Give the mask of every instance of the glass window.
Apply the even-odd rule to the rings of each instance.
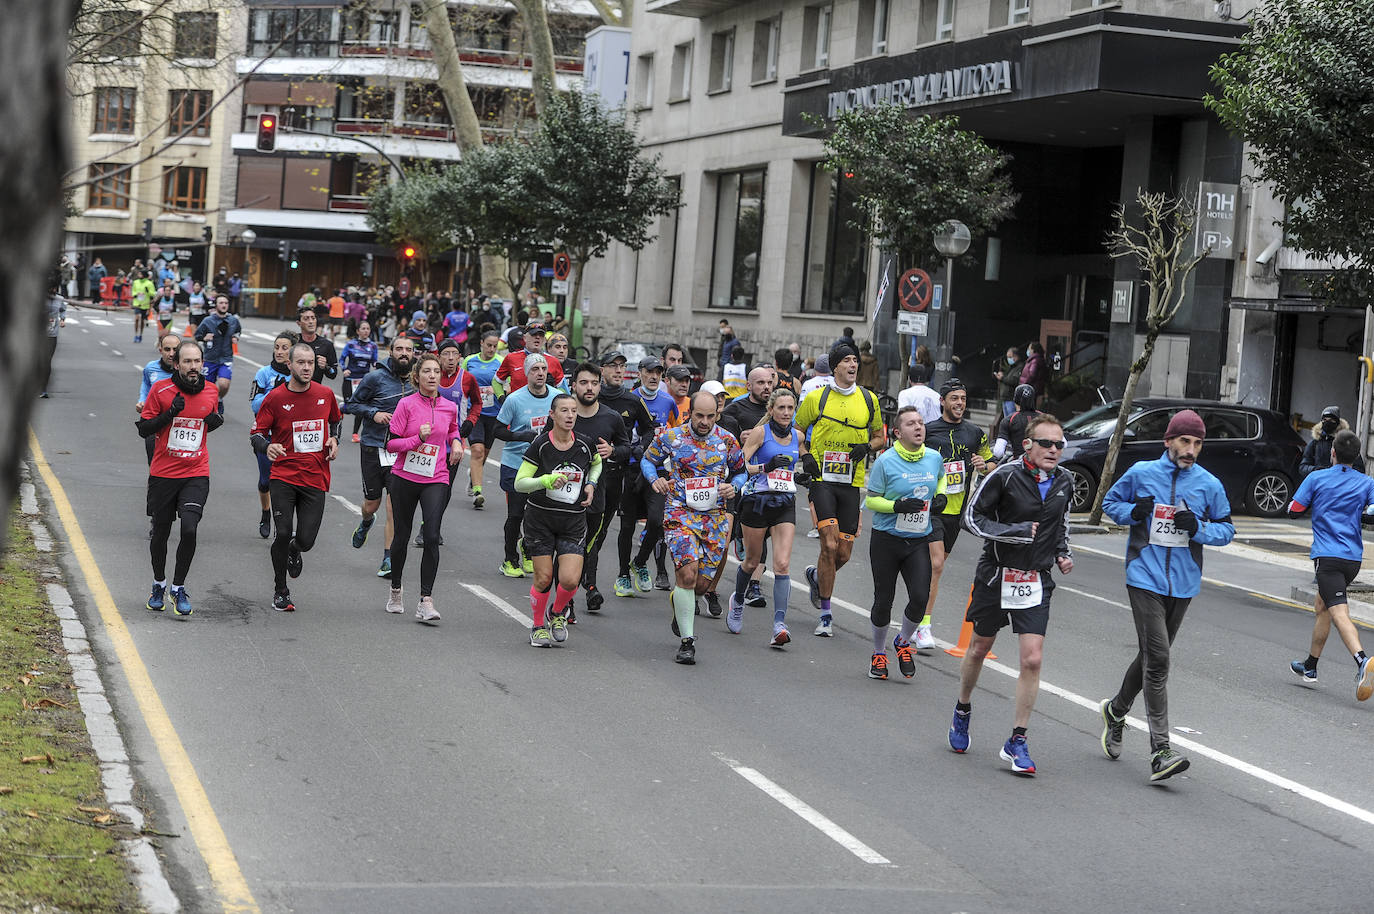
[[[735,30],[733,28],[726,31],[714,33],[711,39],[711,48],[710,67],[707,91],[711,93],[729,91],[732,86]]]
[[[141,51],[141,35],[142,17],[139,12],[125,9],[108,9],[101,12],[99,18],[101,35],[107,36],[99,51],[99,55],[118,58],[136,57]]]
[[[303,57],[308,58],[336,56],[341,10],[329,8],[275,9],[269,7],[250,10],[248,57]]]
[[[421,124],[439,124],[446,125],[451,123],[443,95],[437,84],[411,82],[406,85],[405,103],[403,118],[406,123]]]
[[[216,57],[217,49],[217,14],[213,12],[177,13],[174,20],[174,52],[176,58],[203,59],[212,59]]]
[[[635,100],[637,107],[646,108],[652,107],[654,100],[654,54],[644,54],[637,57],[635,92]]]
[[[919,43],[926,43],[951,39],[953,35],[955,4],[955,0],[921,0],[918,39]]]
[[[1026,23],[1030,18],[1030,0],[991,0],[989,18],[989,28],[995,28]]]
[[[211,124],[210,111],[212,95],[211,90],[198,90],[174,89],[169,91],[168,135],[183,135],[195,137],[209,137]]]
[[[1127,426],[1128,431],[1133,432],[1137,442],[1146,441],[1162,441],[1166,430],[1173,411],[1160,409],[1151,411],[1128,421]]]
[[[829,66],[829,49],[831,22],[834,8],[829,4],[805,7],[803,19],[802,70],[822,69]]]
[[[1259,432],[1258,416],[1238,410],[1205,409],[1198,411],[1206,427],[1208,439],[1225,439],[1242,440],[1256,438]]]
[[[134,130],[134,109],[136,98],[136,90],[132,88],[106,88],[97,88],[94,98],[94,119],[92,132],[96,134],[132,134]]]
[[[207,168],[175,166],[163,169],[163,209],[167,212],[204,212],[206,205]]]
[[[807,312],[863,314],[870,246],[868,236],[852,224],[863,220],[843,177],[814,163],[811,176],[811,201],[808,213],[805,269],[803,275],[802,310]]]
[[[689,42],[675,46],[673,56],[669,95],[668,102],[686,100],[690,95],[692,72],[692,62],[693,42]]]
[[[710,307],[756,309],[764,209],[765,169],[718,174],[716,222],[712,268]]]
[[[346,9],[343,21],[343,42],[345,46],[352,46],[358,49],[365,47],[382,48],[396,43],[399,38],[400,10],[389,11],[372,9],[367,7],[358,7]]]
[[[857,35],[856,57],[866,57],[885,54],[887,50],[889,7],[888,0],[860,0],[859,9],[859,17]]]
[[[781,16],[775,16],[768,19],[755,22],[753,58],[752,81],[757,84],[777,80]]]
[[[128,166],[118,163],[95,163],[90,166],[87,209],[100,209],[127,210],[129,206],[130,180],[130,170]]]

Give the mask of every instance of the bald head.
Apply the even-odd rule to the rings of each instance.
[[[704,438],[709,435],[718,417],[718,407],[715,395],[704,391],[699,391],[692,396],[691,403],[691,410],[689,424],[694,435],[699,438]]]
[[[766,404],[776,384],[776,375],[773,368],[768,366],[758,366],[751,371],[746,379],[750,398],[757,404]]]

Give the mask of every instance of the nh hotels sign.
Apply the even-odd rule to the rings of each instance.
[[[833,91],[828,94],[827,118],[833,120],[841,114],[859,108],[873,108],[883,104],[895,104],[909,109],[938,104],[1009,93],[1014,90],[1012,64],[1008,59],[918,75],[846,90]]]

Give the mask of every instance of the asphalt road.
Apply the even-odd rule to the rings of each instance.
[[[1215,552],[1174,651],[1170,718],[1192,770],[1160,787],[1148,785],[1147,736],[1134,727],[1118,763],[1101,756],[1096,701],[1112,693],[1135,647],[1115,535],[1081,536],[1076,568],[1055,593],[1040,697],[1028,737],[1039,775],[1020,779],[996,755],[1011,726],[1016,644],[1006,638],[975,693],[971,751],[955,756],[945,743],[959,662],[941,651],[920,658],[914,680],[869,681],[867,538],[839,579],[835,639],[812,638],[816,616],[803,591],[793,590],[790,648],[768,649],[771,609],[748,612],[740,637],[703,616],[696,667],[674,665],[666,594],[609,600],[601,616],[584,613],[563,648],[539,651],[527,645],[527,584],[499,577],[501,504],[476,513],[462,497],[450,506],[436,599],[444,621],[431,627],[383,612],[387,585],[376,577],[381,531],[359,552],[348,545],[360,496],[357,445],[343,445],[319,542],[292,588],[299,612],[273,613],[267,544],[257,536],[256,469],[247,442],[250,375],[268,355],[275,321],[249,320],[224,427],[211,436],[212,491],[188,588],[196,607],[189,621],[148,613],[144,452],[133,426],[138,367],[154,355],[151,333],[135,348],[127,318],[76,310],[62,336],[48,400],[40,402],[34,426],[193,770],[170,771],[111,651],[89,584],[65,555],[149,804],[161,831],[174,885],[189,911],[219,911],[223,854],[193,841],[190,820],[212,810],[253,899],[240,910],[311,912],[572,911],[963,911],[1354,910],[1364,904],[1374,840],[1374,786],[1365,769],[1374,705],[1354,702],[1351,663],[1333,640],[1316,689],[1301,685],[1286,664],[1305,654],[1312,616],[1285,600],[1292,585],[1311,579],[1298,558],[1246,549]],[[954,641],[978,545],[965,534],[947,568],[935,635]],[[793,577],[815,556],[816,541],[797,537]],[[187,783],[203,786],[208,808],[185,807]],[[407,570],[409,603],[417,591],[418,553]],[[1300,526],[1268,532],[1300,540]]]

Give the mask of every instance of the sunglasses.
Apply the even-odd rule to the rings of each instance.
[[[1067,444],[1067,440],[1059,439],[1034,438],[1030,440],[1035,444],[1046,449],[1055,449],[1062,450],[1066,448]]]

